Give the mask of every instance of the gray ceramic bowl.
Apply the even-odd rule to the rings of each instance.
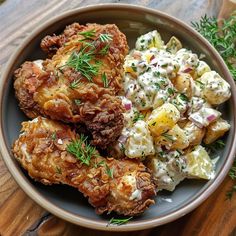
[[[34,31],[16,51],[8,63],[0,81],[1,123],[0,140],[1,152],[5,162],[11,173],[22,189],[34,200],[44,208],[56,215],[66,220],[76,224],[91,228],[114,231],[121,231],[138,230],[152,227],[164,224],[180,217],[191,211],[204,201],[219,185],[225,177],[234,159],[236,141],[235,138],[235,112],[236,100],[235,85],[223,61],[217,52],[211,47],[209,43],[191,28],[179,20],[157,11],[137,6],[118,4],[102,4],[104,5],[91,6],[71,11],[63,14],[47,22]],[[233,92],[230,100],[221,107],[224,116],[231,124],[231,128],[229,133],[225,139],[226,143],[226,147],[217,154],[221,156],[216,169],[216,178],[210,181],[187,180],[182,182],[173,193],[164,192],[158,193],[155,204],[141,216],[133,219],[128,224],[121,226],[112,226],[106,227],[107,223],[111,216],[97,216],[92,208],[78,191],[72,188],[64,186],[46,186],[32,181],[15,160],[11,152],[11,146],[13,142],[18,136],[21,122],[27,119],[20,109],[14,95],[13,86],[13,72],[18,67],[26,60],[32,60],[45,57],[39,47],[40,40],[46,35],[61,32],[67,24],[68,25],[76,21],[82,24],[90,22],[102,23],[115,23],[126,35],[131,49],[134,45],[135,38],[140,35],[157,28],[166,41],[173,35],[177,36],[181,41],[185,47],[189,48],[198,53],[204,53],[208,64],[230,83]],[[165,201],[166,197],[172,201]]]

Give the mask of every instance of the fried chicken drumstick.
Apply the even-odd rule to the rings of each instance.
[[[105,149],[112,142],[119,136],[123,127],[123,107],[120,101],[115,95],[120,91],[123,72],[123,63],[128,50],[127,42],[124,34],[114,25],[104,25],[92,24],[82,25],[75,23],[66,28],[64,32],[60,35],[47,36],[42,40],[41,45],[42,49],[53,57],[44,61],[26,62],[18,69],[15,72],[15,79],[14,86],[20,107],[28,117],[34,118],[40,115],[65,122],[82,123],[86,125],[88,130],[92,133],[93,139],[93,144]]]
[[[147,172],[146,168],[141,162],[133,160],[118,160],[111,158],[105,158],[100,156],[96,149],[88,144],[83,136],[79,138],[74,131],[71,130],[69,126],[45,118],[39,117],[31,121],[23,122],[22,134],[15,142],[13,146],[13,153],[16,158],[33,179],[47,185],[63,183],[75,187],[87,197],[91,205],[95,207],[98,214],[114,211],[117,213],[131,216],[139,214],[155,202],[151,199],[155,194],[154,186],[151,179],[151,175]]]

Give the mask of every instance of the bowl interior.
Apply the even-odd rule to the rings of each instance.
[[[19,52],[19,56],[12,65],[8,80],[5,84],[2,107],[2,121],[4,134],[9,153],[11,153],[11,146],[13,142],[19,135],[21,122],[27,120],[27,118],[18,107],[18,103],[14,95],[13,84],[13,71],[26,60],[31,60],[45,58],[45,56],[40,49],[39,45],[41,40],[45,35],[60,32],[68,25],[76,21],[82,24],[89,23],[108,23],[115,24],[126,34],[130,48],[133,48],[136,38],[140,35],[149,31],[156,29],[160,32],[166,43],[170,37],[174,35],[180,39],[184,46],[199,54],[204,53],[206,57],[204,60],[215,70],[224,77],[225,73],[216,58],[206,45],[200,43],[199,39],[193,35],[189,35],[189,31],[182,25],[162,15],[154,14],[136,9],[125,10],[118,7],[108,9],[101,8],[80,12],[74,12],[60,19],[56,22],[53,22],[42,31],[37,33],[31,40],[28,45],[22,48]],[[139,222],[143,220],[149,220],[171,214],[196,199],[211,185],[214,180],[209,181],[193,180],[186,180],[179,184],[173,194],[165,191],[158,193],[155,204],[141,216],[134,218],[132,222]],[[86,199],[75,189],[61,185],[47,186],[34,182],[24,171],[25,179],[30,185],[34,189],[55,205],[73,214],[97,221],[103,221],[105,225],[112,215],[106,215],[100,216],[96,215],[93,208],[88,204]],[[225,162],[232,143],[229,137],[233,137],[234,129],[233,127],[225,139],[226,143],[226,147],[217,153],[220,157],[216,167],[217,174],[219,173]],[[219,108],[223,113],[224,118],[228,120],[234,128],[233,102],[230,100]],[[20,173],[22,171],[12,155],[11,156]]]

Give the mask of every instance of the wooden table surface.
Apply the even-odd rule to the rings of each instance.
[[[164,236],[179,235],[183,236],[194,235],[220,235],[236,235],[236,195],[231,201],[226,200],[225,193],[232,185],[231,180],[227,177],[215,193],[198,208],[196,210],[176,221],[163,226],[143,231],[123,233],[113,233],[97,231],[76,226],[55,217],[40,207],[21,190],[13,179],[0,156],[0,235],[5,236],[10,235],[111,235],[138,235],[159,235]],[[79,0],[4,0],[0,0],[0,73],[5,64],[18,45],[37,26],[49,18],[57,15],[61,12],[90,4],[106,3],[133,3],[146,6],[166,12],[188,23],[197,20],[205,14],[217,16],[222,4],[222,0],[144,0],[140,1],[130,0],[126,1],[112,0],[108,1],[94,0],[87,1]]]

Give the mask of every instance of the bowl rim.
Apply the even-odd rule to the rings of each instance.
[[[128,231],[141,230],[165,224],[180,218],[194,209],[210,196],[222,182],[227,174],[233,162],[236,149],[236,138],[235,134],[231,140],[230,138],[230,149],[228,155],[219,172],[219,173],[209,185],[208,188],[198,191],[195,197],[193,197],[190,203],[183,205],[183,207],[171,213],[152,219],[135,222],[130,221],[129,223],[118,227],[113,225],[107,227],[107,223],[101,220],[92,220],[86,217],[80,216],[65,210],[57,206],[48,200],[28,183],[22,171],[19,171],[11,157],[11,155],[8,151],[3,129],[3,119],[1,115],[0,130],[0,149],[3,159],[11,174],[17,183],[30,198],[42,207],[58,217],[75,224],[89,228],[106,231]],[[58,21],[66,18],[71,15],[81,13],[99,10],[125,10],[141,12],[140,11],[156,16],[159,16],[164,19],[173,21],[178,25],[180,25],[188,31],[190,35],[196,38],[207,47],[212,55],[216,58],[222,69],[231,87],[231,91],[236,91],[236,87],[228,69],[223,60],[216,50],[211,46],[209,42],[193,29],[185,23],[174,17],[160,11],[141,6],[126,4],[102,3],[104,4],[90,5],[65,12],[57,16],[50,19],[38,27],[28,36],[24,40],[16,49],[14,54],[10,58],[2,73],[2,78],[0,82],[0,100],[1,112],[3,108],[3,96],[9,73],[14,62],[26,46],[40,33],[46,28]],[[231,98],[232,99],[233,107],[236,108],[236,96],[233,92]],[[232,123],[234,131],[236,126],[236,118],[234,114]]]

